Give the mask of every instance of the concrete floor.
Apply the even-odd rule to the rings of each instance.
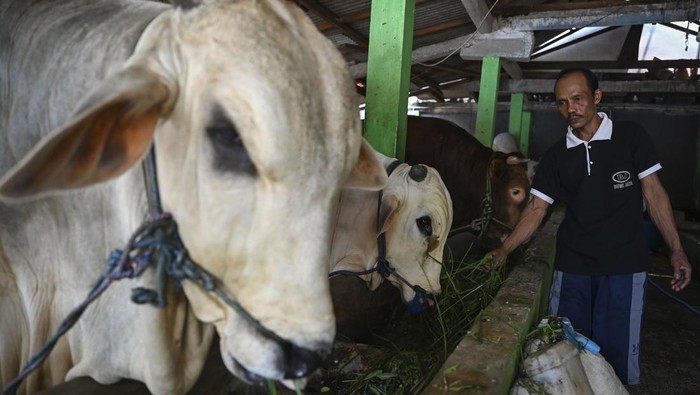
[[[700,317],[667,296],[650,284],[647,293],[647,299],[642,328],[641,357],[641,384],[627,387],[630,395],[700,395]],[[694,273],[694,279],[688,287],[678,294],[670,290],[669,278],[655,276],[652,274],[671,275],[672,269],[666,256],[655,254],[652,258],[652,267],[649,278],[663,289],[700,311],[700,273]]]

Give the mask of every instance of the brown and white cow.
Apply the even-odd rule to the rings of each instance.
[[[486,229],[484,242],[486,246],[497,243],[508,234],[517,221],[527,201],[530,187],[526,166],[519,155],[512,155],[496,152],[482,144],[465,130],[450,121],[435,118],[408,116],[405,161],[410,164],[421,163],[434,167],[438,171],[448,190],[452,199],[454,214],[452,225],[452,231],[474,226],[475,222],[488,217],[482,206],[485,197],[489,197],[491,202],[491,218]],[[490,194],[486,193],[490,187]]]
[[[181,237],[192,258],[219,279],[225,293],[243,306],[262,326],[286,341],[284,345],[264,334],[219,299],[185,280],[183,295],[170,290],[166,309],[130,303],[131,288],[158,286],[152,270],[137,279],[114,283],[85,313],[79,323],[60,340],[50,357],[19,387],[19,393],[31,393],[83,375],[105,384],[128,378],[144,382],[153,394],[185,394],[199,376],[216,328],[221,338],[221,354],[229,370],[247,380],[288,380],[308,376],[330,352],[335,327],[327,276],[332,217],[343,185],[378,190],[387,179],[384,170],[362,141],[354,87],[343,58],[300,10],[285,0],[190,0],[180,7],[139,0],[2,0],[0,8],[0,160],[0,264],[0,384],[7,385],[74,307],[81,303],[105,267],[104,260],[112,249],[121,247],[146,216],[148,209],[139,162],[151,145],[155,147],[162,205],[179,223]]]
[[[381,204],[377,192],[354,189],[344,189],[341,194],[334,223],[329,267],[331,274],[359,272],[375,269],[378,264],[378,235],[384,233],[386,262],[395,272],[385,277],[380,270],[360,276],[371,290],[375,290],[385,278],[400,289],[402,298],[412,311],[420,311],[426,301],[419,300],[427,295],[417,295],[416,289],[432,295],[440,294],[440,276],[442,265],[443,251],[452,221],[452,204],[448,190],[436,170],[421,164],[410,166],[404,163],[395,165],[396,159],[374,152],[378,159],[391,173],[381,195]]]

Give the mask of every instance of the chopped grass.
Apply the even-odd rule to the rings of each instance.
[[[398,306],[398,310],[391,326],[375,335],[376,341],[373,346],[383,351],[384,357],[374,362],[366,371],[344,380],[340,383],[325,383],[337,394],[403,394],[418,393],[428,384],[457,345],[468,332],[474,319],[492,300],[503,280],[503,270],[487,271],[487,257],[468,254],[460,259],[450,259],[444,262],[441,281],[442,292],[437,298],[436,306],[424,315],[417,317],[404,313],[402,306]]]
[[[451,255],[444,261],[441,279],[442,292],[436,299],[436,306],[421,316],[413,316],[407,313],[404,306],[398,305],[391,312],[390,324],[373,333],[373,341],[365,348],[360,348],[336,357],[335,365],[324,370],[321,376],[311,380],[305,393],[352,394],[369,394],[374,395],[419,393],[427,386],[457,345],[468,333],[475,318],[493,299],[504,279],[504,270],[487,271],[488,258],[481,253],[475,252],[470,248],[465,256],[455,259]],[[274,389],[268,388],[268,394],[294,394],[289,390],[278,388]],[[350,369],[359,366],[363,369]]]

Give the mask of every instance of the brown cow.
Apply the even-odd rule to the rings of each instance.
[[[496,152],[480,143],[476,138],[454,123],[443,119],[409,116],[407,124],[407,135],[405,161],[409,164],[423,163],[436,169],[440,174],[451,196],[454,210],[452,228],[452,233],[465,229],[480,232],[479,220],[488,220],[488,225],[484,234],[484,246],[499,242],[511,231],[526,203],[530,187],[525,160],[516,154],[507,154]],[[492,211],[490,218],[481,205],[487,195],[487,186],[492,190],[490,195]],[[487,184],[487,172],[490,177]]]

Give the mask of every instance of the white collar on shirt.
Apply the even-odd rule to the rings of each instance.
[[[612,122],[603,111],[597,113],[602,119],[601,124],[589,142],[597,140],[610,140],[612,135]],[[568,130],[566,137],[566,143],[567,149],[580,145],[578,144],[587,143],[587,142],[578,138],[573,132],[572,128],[569,125]]]

